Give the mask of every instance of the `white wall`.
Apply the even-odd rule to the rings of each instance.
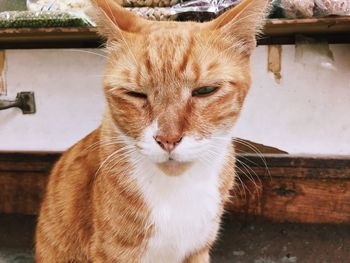
[[[237,135],[251,140],[282,149],[290,153],[335,154],[350,154],[350,45],[332,45],[330,48],[333,54],[334,60],[312,49],[304,48],[302,58],[295,57],[295,46],[283,46],[282,59],[281,83],[277,84],[272,75],[267,74],[267,47],[259,47],[255,54],[253,62],[253,85],[245,105],[243,113],[237,127]]]
[[[98,126],[103,113],[104,101],[101,87],[104,59],[91,53],[63,50],[18,50],[6,52],[7,62],[7,86],[8,96],[13,98],[19,91],[35,91],[37,111],[36,115],[22,115],[21,110],[15,109],[0,111],[0,150],[27,151],[49,151],[64,150]]]
[[[281,83],[277,84],[272,75],[267,72],[267,46],[259,46],[253,57],[253,86],[248,97],[240,120],[236,129],[237,136],[282,149],[292,154],[350,154],[350,45],[331,45],[330,50],[333,55],[333,61],[328,53],[318,46],[297,46],[297,57],[295,45],[283,46],[282,55],[282,76]],[[9,97],[14,97],[18,91],[35,91],[38,112],[34,115],[22,115],[20,111],[15,109],[0,112],[0,150],[25,151],[59,151],[65,149],[97,127],[103,114],[104,102],[101,88],[104,60],[99,50],[90,50],[86,52],[75,50],[12,50],[6,52],[7,60],[7,88]],[[97,52],[101,55],[95,55],[87,52]]]

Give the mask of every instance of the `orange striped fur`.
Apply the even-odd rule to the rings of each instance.
[[[255,46],[255,35],[262,27],[267,0],[245,0],[239,5],[223,14],[215,20],[205,23],[183,22],[153,22],[144,20],[123,9],[111,0],[95,0],[95,16],[100,32],[107,40],[108,59],[104,79],[104,89],[107,102],[107,107],[101,126],[66,152],[55,166],[50,176],[46,194],[41,207],[36,233],[36,263],[77,262],[157,263],[204,263],[209,262],[209,250],[215,240],[224,205],[229,200],[229,190],[233,186],[235,157],[231,143],[232,131],[251,83],[250,70],[250,55]],[[149,179],[142,181],[146,175],[157,183],[160,179],[167,183],[173,181],[182,186],[175,193],[191,194],[192,189],[196,184],[201,185],[201,180],[191,181],[193,185],[182,185],[183,178],[200,176],[192,171],[203,171],[203,182],[211,175],[216,183],[211,190],[193,188],[204,197],[194,201],[201,207],[201,199],[208,198],[208,211],[203,203],[203,215],[207,214],[214,218],[203,225],[208,230],[204,237],[192,237],[195,245],[187,246],[185,238],[180,252],[173,248],[180,244],[167,239],[161,244],[156,243],[166,236],[158,222],[163,222],[157,211],[158,207],[153,205],[163,200],[154,199],[158,192],[164,192],[164,201],[169,199],[169,204],[177,204],[176,198],[169,197],[172,187],[171,183],[155,190],[148,190]],[[192,226],[181,227],[182,217],[186,218],[187,214],[177,214],[170,205],[170,212],[177,219],[167,218],[169,227],[179,227],[179,231],[174,230],[175,234]],[[207,176],[205,167],[212,161],[218,172]],[[215,87],[214,91],[198,96],[195,92],[202,87]],[[183,220],[184,224],[193,224],[193,231],[206,232],[195,230],[196,214]],[[215,195],[217,190],[219,203],[211,202],[211,194]],[[179,204],[179,209],[185,208],[187,202]],[[150,169],[141,169],[141,164]],[[158,251],[157,246],[165,248]]]

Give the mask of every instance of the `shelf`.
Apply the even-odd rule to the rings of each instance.
[[[350,43],[350,17],[329,17],[325,18],[292,19],[268,19],[266,25],[264,32],[265,36],[260,39],[259,44],[294,44],[296,36],[299,35],[309,36],[318,40],[318,39],[325,40],[332,44],[345,43]]]
[[[51,48],[84,48],[99,47],[103,42],[98,36],[95,28],[91,27],[62,28],[61,28],[57,27],[58,28],[29,28],[7,29],[0,29],[0,48],[5,49]]]
[[[31,28],[9,29],[0,29],[0,49],[18,49],[41,48],[94,48],[99,47],[104,43],[97,34],[96,29],[92,27],[82,27],[80,28]],[[271,44],[291,44],[295,43],[295,36],[301,34],[329,41],[329,43],[350,43],[350,17],[331,17],[329,18],[291,19],[268,19],[265,29],[265,34],[259,39],[258,44],[262,45]]]
[[[345,33],[350,33],[350,17],[329,17],[327,18],[319,18],[297,19],[268,19],[266,24],[265,33],[270,36],[274,36],[296,34],[322,34]]]

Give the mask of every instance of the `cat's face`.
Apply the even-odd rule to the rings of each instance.
[[[163,171],[172,174],[175,167],[185,166],[196,161],[207,161],[231,142],[233,127],[239,114],[250,84],[249,57],[255,42],[254,35],[256,27],[248,35],[239,31],[240,21],[226,29],[228,15],[211,23],[201,24],[197,23],[151,22],[139,19],[127,13],[111,2],[107,4],[108,9],[103,9],[108,1],[101,1],[100,6],[113,24],[104,25],[104,30],[109,38],[108,52],[109,56],[104,82],[109,111],[116,127],[137,147],[139,152],[151,161],[158,164]],[[126,14],[121,22],[114,19]],[[120,26],[112,30],[107,27]]]

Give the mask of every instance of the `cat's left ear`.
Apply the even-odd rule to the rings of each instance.
[[[141,32],[143,27],[150,22],[121,7],[116,1],[112,0],[91,0],[94,6],[94,10],[90,12],[93,19],[96,22],[98,31],[100,34],[109,40],[119,40],[126,36],[129,33],[137,33]]]
[[[237,49],[240,49],[241,52],[249,56],[256,45],[256,35],[260,32],[263,27],[265,18],[269,10],[269,0],[243,0],[239,5],[225,12],[217,18],[206,25],[206,27],[217,32],[222,35],[222,38],[228,39],[233,45],[237,45]]]

